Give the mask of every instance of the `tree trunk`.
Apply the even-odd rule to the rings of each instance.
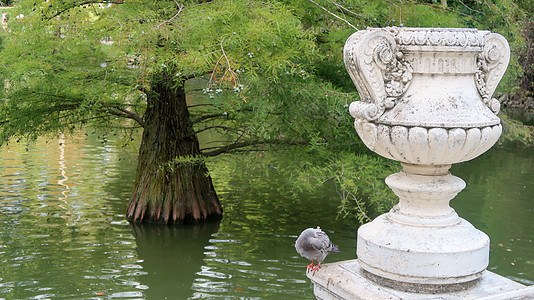
[[[147,109],[145,115],[145,125],[139,153],[136,180],[127,210],[127,219],[136,222],[183,223],[194,223],[222,217],[222,209],[207,169],[200,153],[199,143],[192,126],[186,102],[184,86],[172,87],[173,79],[160,75],[153,79],[147,101]]]

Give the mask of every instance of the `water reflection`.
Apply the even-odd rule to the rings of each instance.
[[[290,152],[269,153],[252,153],[241,156],[223,156],[209,162],[210,171],[224,209],[224,218],[218,223],[209,223],[198,226],[132,225],[125,221],[124,210],[132,188],[137,151],[135,147],[123,149],[110,138],[103,144],[95,137],[81,135],[73,140],[68,137],[53,141],[39,140],[34,144],[17,144],[7,148],[0,148],[0,299],[60,298],[195,299],[199,298],[246,299],[314,299],[312,287],[305,275],[305,267],[309,262],[299,256],[293,246],[297,236],[304,228],[321,226],[343,252],[337,255],[329,255],[325,263],[355,258],[357,224],[336,218],[339,198],[332,186],[310,193],[296,191],[292,181],[280,171],[299,160],[298,153]],[[450,203],[460,215],[488,234],[492,242],[490,270],[527,284],[534,284],[533,224],[534,162],[532,149],[518,144],[505,144],[497,146],[473,161],[454,166],[451,172],[467,181],[467,188]]]
[[[149,225],[145,224],[141,225],[137,224],[131,225],[137,246],[137,254],[142,263],[140,263],[143,273],[140,281],[148,288],[144,293],[148,299],[185,299],[192,295],[191,287],[196,274],[201,271],[204,255],[204,250],[213,234],[218,231],[219,222],[212,222],[204,224],[194,225],[171,226],[160,224]]]
[[[16,144],[0,150],[0,221],[2,225],[0,233],[0,297],[11,299],[71,297],[76,298],[88,298],[97,295],[109,295],[117,293],[138,293],[137,275],[132,273],[131,269],[124,268],[124,264],[136,264],[135,242],[129,231],[128,225],[120,222],[125,218],[117,211],[118,196],[123,192],[119,189],[109,189],[106,180],[102,180],[102,174],[117,171],[116,158],[108,162],[102,154],[109,152],[106,147],[81,138],[72,141],[62,137],[56,141],[41,140],[30,144]]]
[[[210,243],[205,249],[204,263],[193,285],[194,294],[192,299],[208,297],[262,299],[313,299],[312,287],[305,275],[305,267],[309,262],[299,256],[295,251],[294,244],[298,234],[305,228],[320,225],[328,231],[332,239],[339,243],[343,253],[337,256],[333,255],[327,259],[331,262],[355,257],[355,228],[336,218],[339,197],[329,189],[312,194],[293,192],[294,186],[277,169],[268,167],[278,160],[278,164],[284,163],[287,167],[291,166],[290,159],[299,159],[291,153],[284,153],[279,156],[263,155],[253,155],[242,157],[238,160],[233,157],[227,157],[212,163],[211,167],[218,172],[212,173],[217,190],[223,202],[225,213],[218,232],[211,237]]]
[[[460,215],[468,220],[476,227],[489,235],[491,244],[490,249],[490,265],[489,269],[499,274],[528,285],[534,284],[534,230],[534,204],[531,199],[534,192],[534,153],[532,148],[517,142],[507,142],[496,146],[475,160],[454,166],[450,171],[455,175],[459,176],[467,182],[467,187],[450,203]]]
[[[69,187],[66,183],[68,180],[67,174],[67,170],[65,156],[66,147],[65,144],[65,138],[64,134],[61,134],[58,141],[59,145],[59,161],[58,159],[60,175],[63,177],[57,181],[58,184],[65,187],[64,191],[60,192],[63,196],[64,197],[58,199],[66,202],[67,196],[68,198]]]

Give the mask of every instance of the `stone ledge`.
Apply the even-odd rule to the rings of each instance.
[[[534,299],[534,286],[526,287],[521,284],[489,271],[486,271],[484,275],[479,279],[477,284],[466,290],[449,293],[438,293],[432,294],[414,293],[399,291],[378,284],[364,276],[360,267],[357,259],[333,263],[323,264],[314,276],[311,272],[306,273],[314,285],[314,293],[317,299],[321,300],[348,299],[379,299],[398,300],[402,299],[419,300],[455,300],[459,299],[470,300],[478,299],[481,300],[497,300],[512,299],[517,300],[530,299]]]

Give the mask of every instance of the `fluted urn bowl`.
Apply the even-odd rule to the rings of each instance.
[[[458,127],[454,128],[438,127],[407,126],[397,125],[390,126],[382,124],[372,123],[362,119],[356,119],[355,124],[356,131],[369,149],[387,158],[411,164],[438,165],[444,165],[456,163],[472,159],[483,153],[496,143],[501,134],[502,129],[500,124],[493,125],[480,128],[466,128]]]
[[[501,35],[474,29],[404,28],[390,27],[356,32],[348,39],[344,50],[346,67],[359,92],[361,101],[351,103],[350,112],[355,119],[355,128],[364,143],[372,150],[384,157],[411,164],[451,164],[469,160],[487,151],[499,139],[502,129],[497,115],[500,105],[492,95],[508,64],[509,58],[509,46]]]

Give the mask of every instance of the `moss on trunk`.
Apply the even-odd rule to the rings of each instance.
[[[145,125],[139,153],[136,179],[134,188],[127,209],[127,219],[136,222],[182,223],[194,223],[222,217],[222,209],[214,188],[207,168],[201,157],[198,140],[192,126],[186,102],[184,85],[171,87],[172,80],[162,75],[153,79],[148,97],[147,109],[145,116]]]

